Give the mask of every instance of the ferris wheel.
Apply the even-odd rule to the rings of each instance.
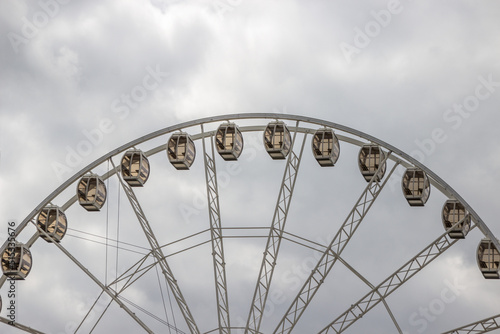
[[[440,177],[409,155],[381,140],[357,130],[328,121],[296,115],[254,113],[222,115],[194,120],[165,128],[136,139],[106,154],[79,171],[46,197],[16,228],[1,250],[2,276],[0,280],[1,331],[12,328],[31,333],[145,332],[150,333],[360,333],[408,333],[408,313],[414,332],[436,332],[429,317],[403,309],[404,295],[422,284],[412,285],[422,274],[424,282],[434,275],[447,278],[446,272],[460,270],[442,258],[472,239],[475,252],[468,257],[477,263],[477,275],[491,283],[500,278],[500,242],[471,206]],[[500,329],[500,315],[493,310],[474,322],[454,317],[442,334],[485,333]],[[18,281],[19,294],[31,302],[19,305],[20,315],[14,322],[8,318],[8,285]],[[449,289],[436,294],[442,298],[430,303],[431,309],[443,311],[448,301],[457,299]]]

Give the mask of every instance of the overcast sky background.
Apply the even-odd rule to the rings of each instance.
[[[184,1],[180,0],[122,1],[4,1],[0,2],[0,187],[2,191],[1,216],[5,224],[0,233],[5,239],[8,218],[21,222],[47,195],[77,171],[114,148],[153,131],[185,121],[213,115],[253,112],[295,114],[320,118],[358,129],[414,155],[462,195],[498,237],[500,230],[498,219],[500,92],[500,5],[495,1],[330,1]],[[484,280],[476,267],[475,250],[482,235],[475,231],[387,300],[403,330],[410,334],[440,332],[500,313],[500,284]],[[401,196],[399,181],[387,188],[343,256],[376,285],[443,232],[439,213],[445,199],[435,188],[426,208],[409,208]],[[64,333],[89,307],[100,291],[56,249],[42,240],[33,245],[34,269],[26,281],[19,283],[18,321],[50,333]],[[343,142],[340,162],[332,169],[321,169],[311,157],[308,140],[287,227],[291,232],[327,244],[365,186],[356,165],[357,148]],[[201,141],[197,143],[198,157],[191,171],[179,174],[168,162],[163,152],[151,158],[153,172],[146,188],[136,190],[163,244],[208,227],[205,207],[188,222],[180,213],[181,205],[196,206],[195,196],[205,196]],[[246,152],[235,166],[239,171],[221,191],[222,220],[230,226],[269,226],[285,163],[272,161],[259,146],[262,133],[245,134]],[[182,289],[203,332],[216,327],[216,314],[205,311],[214,304],[210,248],[208,244],[171,260]],[[233,324],[247,315],[265,240],[227,241],[228,272]],[[311,312],[306,312],[296,333],[316,333],[366,293],[369,289],[338,263],[332,274],[338,278],[326,283]],[[297,291],[294,274],[287,270],[311,257],[312,251],[284,243],[282,265],[277,267],[277,287],[288,299],[263,321],[263,332],[271,332]],[[106,218],[116,232],[118,206],[116,180],[111,180],[109,213],[88,214],[74,204],[67,213],[72,228],[103,235]],[[67,236],[63,245],[79,256],[90,269],[102,273],[104,247]],[[381,304],[348,331],[356,334],[397,332]],[[148,276],[125,296],[162,315],[155,274]],[[136,325],[117,307],[111,308],[95,333],[138,332]],[[448,283],[457,281],[465,288],[424,326],[410,321],[425,319],[418,312],[439,300]],[[123,197],[120,223],[122,240],[146,246],[144,239],[132,240],[140,232]],[[141,148],[148,149],[166,142],[167,136]],[[91,148],[83,146],[90,133],[95,136]],[[2,324],[1,333],[20,333]],[[123,266],[136,258],[120,255]],[[176,317],[180,329],[186,330],[180,316]],[[153,322],[154,331],[166,330]],[[6,287],[0,290],[6,303]],[[74,193],[73,185],[63,199]],[[186,129],[197,134],[199,128]]]

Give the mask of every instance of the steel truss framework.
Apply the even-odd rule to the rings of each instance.
[[[404,265],[380,284],[367,294],[363,298],[353,305],[346,311],[326,327],[319,333],[341,333],[361,318],[370,310],[387,297],[440,255],[442,254],[459,240],[457,239],[450,239],[446,231],[437,239],[430,244]],[[456,226],[462,222],[458,222],[452,226]]]
[[[306,139],[305,135],[298,156],[293,150],[297,132],[295,132],[292,142],[290,152],[285,169],[273,218],[259,275],[245,332],[258,333],[259,331],[267,300],[274,271],[289,210],[298,173]]]
[[[158,263],[173,294],[188,326],[191,333],[199,333],[199,330],[186,302],[179,287],[172,271],[166,260],[162,250],[151,227],[141,206],[132,188],[128,183],[124,182],[119,172],[115,173],[118,177],[121,185],[124,190],[141,226],[150,245],[152,254],[158,262]],[[117,169],[111,158],[110,160],[115,170]]]
[[[214,268],[217,308],[219,329],[220,333],[231,333],[229,310],[229,306],[226,276],[222,229],[220,213],[219,197],[216,171],[214,141],[211,139],[211,155],[207,153],[205,139],[206,138],[202,138],[204,159],[209,213],[212,251]],[[203,126],[201,124],[202,133],[204,133]]]
[[[101,288],[103,292],[105,292],[123,309],[148,333],[154,333],[142,320],[137,317],[135,313],[130,310],[118,297],[118,292],[114,291],[108,286],[106,286],[95,276],[81,263],[67,250],[60,244],[55,242],[46,232],[39,228],[38,229],[38,234],[43,235],[50,240],[69,258]],[[33,220],[32,223],[36,226],[35,222]]]
[[[323,254],[318,263],[305,283],[285,315],[278,325],[274,333],[287,333],[291,332],[293,328],[315,295],[321,285],[333,267],[336,261],[359,226],[390,177],[398,165],[398,163],[396,163],[382,184],[376,181],[380,168],[382,168],[390,155],[390,151],[386,157],[380,164],[378,169],[370,181],[331,242],[327,250]]]
[[[165,246],[159,244],[132,188],[118,176],[124,190],[150,245],[150,249],[145,251],[141,259],[109,284],[104,284],[58,242],[53,243],[101,288],[101,292],[111,296],[110,303],[115,302],[148,333],[154,332],[126,304],[134,305],[120,294],[153,268],[160,267],[163,274],[191,333],[200,333],[173,273],[167,262],[167,258],[207,243],[211,243],[212,249],[218,321],[218,327],[203,333],[230,333],[232,329],[258,334],[272,279],[281,241],[286,240],[321,252],[320,259],[273,333],[290,333],[328,275],[337,259],[370,287],[371,291],[325,327],[320,333],[341,333],[382,301],[400,334],[402,332],[386,301],[388,296],[457,242],[444,233],[377,286],[373,285],[341,258],[342,252],[397,166],[417,167],[425,171],[431,180],[431,184],[449,198],[454,198],[461,202],[472,217],[475,226],[500,249],[500,244],[498,240],[469,204],[451,187],[433,172],[411,157],[393,146],[367,134],[332,122],[300,116],[277,114],[234,114],[205,118],[183,123],[154,132],[130,142],[112,151],[88,165],[65,182],[40,203],[18,226],[15,233],[17,237],[30,223],[36,226],[35,219],[40,210],[51,203],[66,189],[79,180],[82,176],[109,161],[113,164],[113,158],[133,147],[178,130],[201,126],[201,133],[192,135],[192,140],[202,140],[210,225],[208,229],[177,241],[184,242],[195,236],[207,234],[207,239],[196,244],[187,246],[181,251],[165,255],[162,250]],[[230,322],[223,239],[237,237],[227,234],[239,228],[222,227],[221,221],[213,139],[216,131],[204,131],[204,125],[229,120],[236,121],[249,119],[277,119],[294,122],[296,127],[290,127],[293,136],[292,149],[288,157],[271,227],[263,228],[254,227],[250,229],[269,232],[245,237],[268,238],[246,326],[242,327],[232,327]],[[370,181],[336,235],[327,247],[284,231],[307,134],[312,134],[317,126],[330,127],[337,131],[337,136],[341,141],[360,146],[367,143],[377,144],[390,153],[384,159],[395,161],[393,168],[383,181],[378,182]],[[455,329],[444,334],[484,333],[500,328],[498,315]],[[298,133],[304,133],[304,139],[298,155],[294,152],[293,147]],[[266,125],[240,126],[242,132],[263,131]],[[29,247],[35,243],[41,234],[51,238],[43,231],[39,229],[25,244]],[[15,322],[17,328],[33,334],[42,332]],[[146,156],[151,156],[164,150],[164,144],[145,152]],[[114,168],[101,176],[104,181],[119,171]],[[74,195],[61,208],[66,210],[77,201]],[[211,140],[211,153],[205,146],[205,139]],[[179,333],[183,333],[170,324],[163,323]],[[3,275],[0,279],[0,288],[7,278]],[[0,317],[0,322],[8,323],[8,319]],[[121,289],[117,289],[118,284],[123,284]]]
[[[495,316],[481,320],[477,322],[458,328],[448,332],[442,334],[467,334],[484,333],[493,331],[500,328],[500,314]]]

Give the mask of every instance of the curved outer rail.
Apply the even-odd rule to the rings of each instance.
[[[177,130],[202,124],[228,120],[247,119],[276,119],[297,121],[329,127],[360,137],[377,144],[391,151],[405,160],[425,171],[429,177],[439,184],[449,197],[452,197],[460,201],[473,217],[482,233],[491,239],[497,248],[500,249],[500,243],[475,211],[453,188],[437,175],[424,165],[406,153],[387,143],[379,139],[355,129],[332,122],[314,118],[296,115],[269,113],[249,113],[245,114],[229,114],[203,118],[182,123],[162,129],[141,137],[117,148],[104,155],[82,169],[62,184],[42,201],[21,223],[16,230],[16,235],[25,228],[28,223],[37,215],[39,211],[49,203],[60,193],[70,185],[75,182],[86,173],[100,165],[112,157],[134,146],[155,138]],[[4,243],[2,250],[6,244]]]
[[[449,185],[441,178],[431,170],[421,163],[406,153],[391,145],[377,138],[352,128],[328,121],[304,116],[272,113],[248,113],[244,114],[231,114],[207,117],[185,122],[158,130],[136,139],[109,152],[80,170],[57,188],[42,201],[18,226],[15,233],[16,236],[34,219],[40,210],[46,206],[63,191],[69,186],[78,180],[89,171],[97,167],[105,162],[109,159],[123,152],[132,147],[174,131],[203,124],[229,120],[250,119],[276,119],[301,122],[321,126],[326,126],[350,134],[379,145],[388,150],[393,152],[393,156],[407,161],[401,161],[402,165],[407,167],[413,165],[425,171],[430,178],[433,185],[444,194],[449,197],[459,200],[469,212],[476,223],[481,232],[492,241],[496,248],[500,250],[500,242],[471,206]],[[352,138],[343,136],[337,136],[342,140],[358,145],[363,143]],[[307,132],[307,129],[290,127],[291,130],[302,132]],[[248,127],[247,131],[255,131],[264,127]],[[0,288],[7,278],[4,274],[0,279]],[[6,240],[1,249],[3,250],[8,245]],[[30,239],[29,243],[37,239],[36,235]],[[116,169],[109,172],[115,173]]]

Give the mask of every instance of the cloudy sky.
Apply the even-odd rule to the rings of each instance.
[[[148,133],[189,120],[223,114],[256,112],[311,116],[355,128],[391,144],[417,158],[457,190],[476,211],[496,235],[500,235],[497,213],[500,160],[499,135],[500,75],[500,5],[495,1],[345,1],[153,0],[147,1],[5,0],[0,3],[0,171],[2,240],[6,238],[8,219],[19,223],[50,193],[72,175],[111,150]],[[476,230],[387,299],[404,333],[438,333],[500,313],[500,284],[483,280],[477,268],[474,251],[483,234]],[[344,254],[345,259],[375,286],[441,234],[440,210],[446,198],[434,188],[426,208],[409,208],[402,197],[397,181],[383,193]],[[57,249],[40,239],[32,248],[35,264],[28,280],[17,284],[17,321],[48,333],[72,333],[101,291]],[[311,157],[308,141],[287,224],[290,232],[327,245],[365,186],[355,163],[358,148],[343,142],[341,157],[335,168],[321,169]],[[145,188],[136,190],[162,245],[208,228],[201,141],[197,142],[198,157],[191,171],[176,172],[163,152],[151,157],[152,175]],[[217,157],[218,168],[230,176],[220,189],[223,226],[269,227],[285,163],[271,160],[259,145],[262,133],[246,133],[246,149],[239,162],[229,165]],[[115,250],[77,237],[103,241],[84,233],[107,236],[139,246],[148,246],[114,178],[109,181],[109,204],[103,212],[89,214],[75,204],[67,212],[71,229],[62,244],[103,281],[115,278],[112,268],[104,275],[105,256],[120,273],[143,255],[120,250],[117,267]],[[189,305],[203,333],[217,327],[209,243],[172,257],[171,262]],[[264,247],[265,238],[227,239],[226,248],[232,324],[238,327],[246,319]],[[339,263],[296,329],[298,333],[317,333],[370,289]],[[314,251],[284,241],[273,285],[276,297],[261,325],[264,333],[271,332],[298,291],[297,281],[310,266]],[[156,273],[152,270],[123,295],[161,318],[166,319]],[[384,307],[380,305],[347,331],[353,333],[398,333]],[[114,303],[93,332],[137,333],[140,328]],[[208,234],[164,248],[169,254],[207,240]],[[167,332],[167,328],[135,308],[131,308],[157,332]],[[167,312],[169,322],[188,332],[177,308]],[[62,206],[74,193],[74,184],[53,203]],[[139,147],[147,151],[166,142],[166,136]],[[96,312],[80,331],[89,332],[99,316]],[[20,333],[15,329],[0,323],[1,333]],[[248,235],[265,236],[266,230],[244,231]],[[29,229],[18,239],[26,241],[34,231]],[[96,307],[101,311],[108,305],[103,297]],[[101,174],[110,168],[106,163],[94,171]],[[8,299],[5,285],[0,291],[5,304]],[[185,130],[199,134],[199,126]],[[265,124],[252,121],[241,125]]]

